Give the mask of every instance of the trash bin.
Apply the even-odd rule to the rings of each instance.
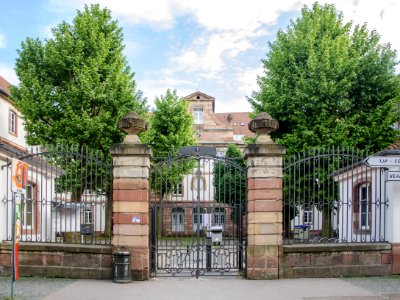
[[[114,252],[113,255],[113,282],[120,283],[128,283],[132,281],[131,276],[131,266],[130,268],[131,263],[130,252]]]

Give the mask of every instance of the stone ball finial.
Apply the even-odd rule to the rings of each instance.
[[[125,138],[124,142],[133,143],[140,143],[139,139],[137,135],[141,132],[145,131],[147,128],[147,124],[141,116],[135,112],[129,112],[126,116],[121,119],[119,123],[119,128],[126,132],[127,134],[126,138]]]
[[[272,139],[271,139],[269,134],[272,132],[276,131],[279,127],[279,123],[274,119],[267,113],[266,112],[262,112],[255,118],[250,121],[248,125],[250,131],[254,132],[254,133],[258,134],[258,137],[256,143],[261,144],[268,144],[273,143]]]

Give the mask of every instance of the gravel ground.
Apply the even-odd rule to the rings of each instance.
[[[46,295],[59,289],[76,281],[77,280],[72,279],[56,278],[34,278],[28,277],[24,278],[20,278],[17,282],[14,282],[14,300],[38,300],[43,299]],[[9,278],[0,277],[0,300],[10,299],[11,291],[11,279]]]

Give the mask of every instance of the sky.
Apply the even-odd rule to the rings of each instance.
[[[140,0],[15,0],[0,0],[2,12],[0,19],[0,75],[13,84],[19,84],[14,69],[15,60],[22,41],[29,37],[43,40],[52,38],[51,29],[63,21],[70,23],[78,10],[83,10],[85,4],[99,3],[103,7],[107,7],[123,29],[125,48],[124,53],[130,66],[134,72],[138,89],[142,90],[152,107],[155,97],[165,94],[167,89],[176,89],[179,96],[186,96],[198,90],[216,98],[216,112],[252,111],[246,97],[258,90],[257,75],[263,75],[262,61],[268,51],[268,42],[273,42],[279,29],[285,30],[291,21],[299,17],[301,8],[305,5],[311,6],[315,0]],[[382,36],[381,43],[391,43],[393,49],[400,50],[400,0],[346,0],[326,1],[320,0],[319,4],[332,3],[343,14],[346,21],[351,21],[355,24],[367,24],[369,30],[375,29]]]

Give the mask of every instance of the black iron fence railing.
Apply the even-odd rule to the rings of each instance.
[[[370,167],[364,162],[368,154],[364,152],[346,148],[339,149],[334,147],[308,150],[285,158],[284,165],[283,192],[284,196],[283,207],[283,238],[285,244],[304,243],[344,243],[383,242],[387,241],[386,236],[386,218],[388,203],[386,188],[386,169],[377,167]]]
[[[1,223],[0,234],[1,240],[12,240],[12,217],[13,207],[16,198],[21,197],[20,212],[20,223],[16,228],[16,234],[22,242],[39,242],[85,244],[111,244],[112,192],[112,159],[98,151],[72,146],[57,145],[59,146],[33,147],[22,152],[9,154],[10,156],[27,163],[27,181],[26,192],[20,195],[12,192],[11,185],[11,157],[1,168],[1,173],[5,194],[0,196],[0,217]]]

